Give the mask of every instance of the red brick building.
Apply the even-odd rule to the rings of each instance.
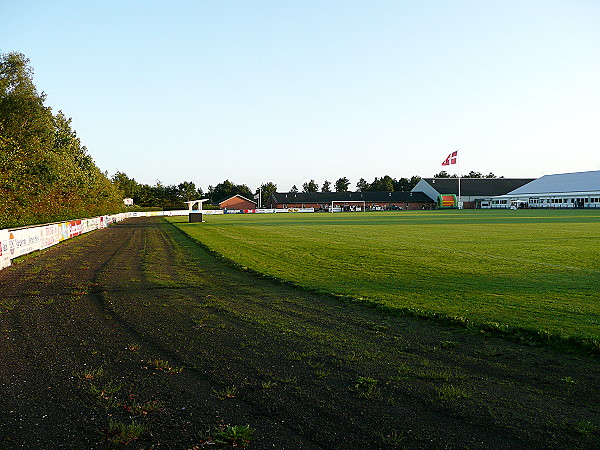
[[[225,210],[223,209],[233,210],[247,210],[256,209],[257,204],[253,201],[246,198],[238,194],[237,194],[218,202],[219,209]]]

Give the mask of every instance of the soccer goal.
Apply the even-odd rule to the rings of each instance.
[[[357,201],[350,201],[346,200],[344,201],[332,201],[331,203],[330,212],[338,212],[359,211],[365,211],[365,200]],[[338,204],[337,208],[335,205]]]

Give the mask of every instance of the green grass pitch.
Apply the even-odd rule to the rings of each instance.
[[[170,218],[171,222],[212,250],[248,268],[316,290],[354,298],[425,315],[439,315],[457,320],[504,329],[521,329],[563,338],[599,341],[600,334],[600,211],[518,210],[466,210],[462,211],[411,211],[360,213],[268,214],[205,216],[206,223],[188,224],[186,218]]]

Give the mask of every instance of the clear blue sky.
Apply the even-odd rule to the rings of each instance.
[[[0,52],[24,52],[34,69],[36,87],[47,94],[47,105],[73,118],[73,126],[99,167],[112,175],[119,169],[143,184],[193,182],[204,189],[227,179],[254,189],[262,182],[274,181],[281,192],[312,179],[319,183],[347,176],[353,189],[359,178],[433,176],[451,151],[459,149],[462,174],[472,170],[510,177],[537,177],[546,174],[600,169],[600,0],[499,0],[330,1],[326,0],[98,1],[3,1]]]

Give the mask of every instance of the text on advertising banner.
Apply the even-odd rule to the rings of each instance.
[[[41,244],[40,248],[43,249],[50,247],[59,243],[60,241],[60,230],[58,224],[52,224],[41,227]]]
[[[36,227],[31,228],[9,231],[9,239],[8,243],[10,258],[12,259],[40,249],[41,245],[41,232],[43,227]]]
[[[11,263],[9,254],[9,248],[8,243],[9,239],[9,235],[8,231],[4,230],[0,230],[0,269],[10,266]]]

